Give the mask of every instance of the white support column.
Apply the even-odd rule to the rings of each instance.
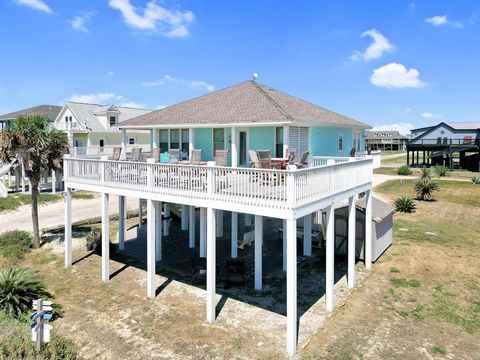
[[[206,243],[207,231],[207,209],[201,206],[200,211],[200,257],[206,257],[207,247]]]
[[[126,129],[121,129],[121,148],[120,160],[126,160],[127,156],[126,155],[127,138]]]
[[[234,168],[238,167],[238,155],[237,136],[237,128],[233,127],[231,129],[231,166]]]
[[[168,203],[164,203],[164,212],[163,231],[163,235],[165,236],[169,236],[169,232],[170,214],[170,204]]]
[[[327,212],[326,247],[326,276],[325,274],[326,282],[325,286],[326,308],[327,311],[332,311],[334,306],[334,251],[335,253],[334,244],[334,208],[333,204],[327,208]]]
[[[284,219],[283,222],[283,230],[282,234],[283,240],[283,254],[282,259],[283,267],[282,265],[283,271],[286,271],[287,263],[287,229],[286,231],[287,224],[287,220]]]
[[[69,267],[72,266],[72,208],[71,189],[66,187],[64,194],[64,200],[65,206],[64,204],[65,216],[65,228],[64,232],[65,236],[64,243],[65,241],[65,267]]]
[[[348,222],[348,274],[347,278],[348,282],[348,288],[354,288],[355,284],[355,267],[356,245],[356,213],[355,198],[353,195],[349,200],[348,215],[349,213]]]
[[[238,213],[236,212],[232,212],[231,215],[231,257],[233,258],[237,258],[238,254]]]
[[[252,224],[252,215],[248,214],[245,214],[244,221],[244,225],[247,226],[251,226]]]
[[[101,196],[102,221],[102,279],[104,282],[108,282],[110,277],[109,264],[109,247],[110,243],[109,238],[109,193],[102,193]]]
[[[157,206],[155,206],[154,201],[150,199],[147,199],[147,296],[152,299],[155,297],[155,254],[155,248],[156,236],[155,232],[156,228],[156,212]]]
[[[142,204],[142,200],[140,197],[139,201],[138,210],[138,229],[140,230],[142,228],[143,224],[143,211]]]
[[[51,170],[51,181],[52,193],[55,194],[56,194],[57,185],[56,182],[56,174],[55,170]]]
[[[293,356],[297,350],[297,273],[297,248],[296,225],[296,220],[286,220],[286,226],[284,230],[287,240],[287,317],[287,351],[289,355]]]
[[[162,217],[162,204],[159,200],[154,202],[155,210],[155,260],[158,261],[162,261],[162,223],[161,219]]]
[[[206,310],[206,318],[208,323],[213,323],[215,319],[215,301],[216,279],[216,223],[215,225],[216,217],[216,211],[212,208],[207,208],[206,213],[207,211],[207,287]]]
[[[262,290],[262,256],[263,234],[263,217],[255,214],[255,247],[254,251],[255,253],[255,290]]]
[[[195,230],[196,232],[195,223],[195,207],[193,206],[189,206],[189,247],[191,248],[195,248]]]
[[[372,191],[368,190],[366,193],[366,199],[365,222],[365,245],[364,249],[365,249],[364,257],[365,261],[365,267],[370,270],[372,266],[372,199]]]
[[[194,148],[194,130],[193,128],[189,128],[189,159],[191,159],[191,155],[192,151]]]
[[[216,210],[216,236],[219,237],[223,237],[224,233],[224,223],[223,218],[224,220],[224,214],[223,210]]]
[[[189,206],[185,205],[182,205],[181,208],[181,230],[185,231],[188,230],[188,226],[189,210],[188,211]]]
[[[304,235],[303,250],[304,256],[311,256],[312,252],[312,216],[313,215],[309,214],[304,217]]]
[[[152,148],[155,148],[153,149],[159,148],[159,141],[158,137],[159,133],[158,129],[153,129],[151,130]]]
[[[287,151],[289,146],[289,126],[284,126],[283,129],[283,157],[286,158],[288,154],[287,155]]]
[[[125,238],[125,232],[126,234],[125,225],[125,196],[119,196],[118,199],[119,210],[118,217],[119,224],[118,231],[118,249],[121,251],[125,249],[125,244],[124,246]]]

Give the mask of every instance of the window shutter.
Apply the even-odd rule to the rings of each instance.
[[[308,127],[289,127],[289,141],[288,148],[297,150],[297,157],[300,157],[304,152],[309,150],[309,138],[308,140],[309,131]]]

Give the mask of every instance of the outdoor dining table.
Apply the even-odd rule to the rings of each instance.
[[[288,159],[286,158],[271,158],[272,165],[273,164],[280,164],[280,168],[283,170],[286,169],[287,163],[288,163]]]

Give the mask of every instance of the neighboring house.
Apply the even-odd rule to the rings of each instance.
[[[365,129],[371,128],[368,125],[253,81],[246,81],[241,83],[137,117],[119,124],[119,128],[129,131],[138,130],[148,130],[152,131],[153,146],[161,148],[163,153],[171,149],[181,149],[188,154],[191,145],[196,149],[203,149],[203,161],[213,160],[215,151],[221,149],[232,150],[232,143],[236,144],[235,150],[229,152],[230,164],[232,153],[236,153],[233,164],[244,166],[249,165],[248,149],[270,149],[273,157],[283,157],[286,148],[296,149],[299,158],[304,151],[310,151],[310,155],[339,156],[348,157],[353,147],[357,152],[365,149]]]
[[[397,131],[375,131],[367,131],[365,140],[367,148],[368,146],[372,150],[404,150],[406,143],[408,139],[406,136],[402,135]]]
[[[39,105],[36,106],[20,110],[6,114],[0,116],[0,131],[10,126],[20,115],[33,114],[37,114],[46,116],[52,123],[56,118],[62,108],[61,106],[47,105]]]
[[[456,168],[468,169],[475,171],[479,171],[480,155],[480,122],[464,122],[446,123],[442,122],[433,126],[415,129],[411,130],[412,138],[407,144],[407,163],[413,165],[445,165],[451,169]],[[412,157],[410,160],[410,153],[412,153]],[[458,153],[458,157],[454,156]]]
[[[73,102],[66,102],[56,118],[54,124],[57,129],[67,132],[70,146],[82,149],[89,148],[89,151],[97,151],[98,153],[111,152],[112,147],[120,145],[120,131],[116,126],[129,119],[149,113],[152,110],[117,106],[115,105],[104,105]],[[133,130],[127,132],[127,146],[132,147],[138,146],[146,149],[150,149],[150,133],[143,131]]]

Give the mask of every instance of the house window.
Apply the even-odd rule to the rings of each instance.
[[[189,154],[189,129],[182,129],[181,132],[181,149],[183,153]]]
[[[222,127],[217,129],[213,129],[213,149],[214,155],[216,150],[224,150],[225,148],[225,131]]]
[[[283,157],[283,127],[276,127],[275,130],[275,156],[279,158]]]
[[[109,118],[110,126],[115,125],[116,123],[116,117],[114,116],[110,116]]]
[[[170,149],[180,149],[180,130],[178,129],[171,129],[170,132]]]
[[[101,154],[104,150],[105,140],[103,139],[99,139],[99,145]]]
[[[130,145],[134,145],[136,144],[136,140],[135,137],[129,137],[128,140],[128,144]]]
[[[301,127],[289,126],[289,141],[288,145],[289,149],[295,149],[296,153],[297,159],[300,158],[305,151],[309,151],[309,127]]]
[[[339,135],[338,140],[338,149],[339,151],[343,151],[343,135]]]
[[[159,133],[159,137],[160,141],[159,146],[161,150],[162,153],[167,152],[168,152],[169,148],[169,131],[166,129],[161,129]]]

